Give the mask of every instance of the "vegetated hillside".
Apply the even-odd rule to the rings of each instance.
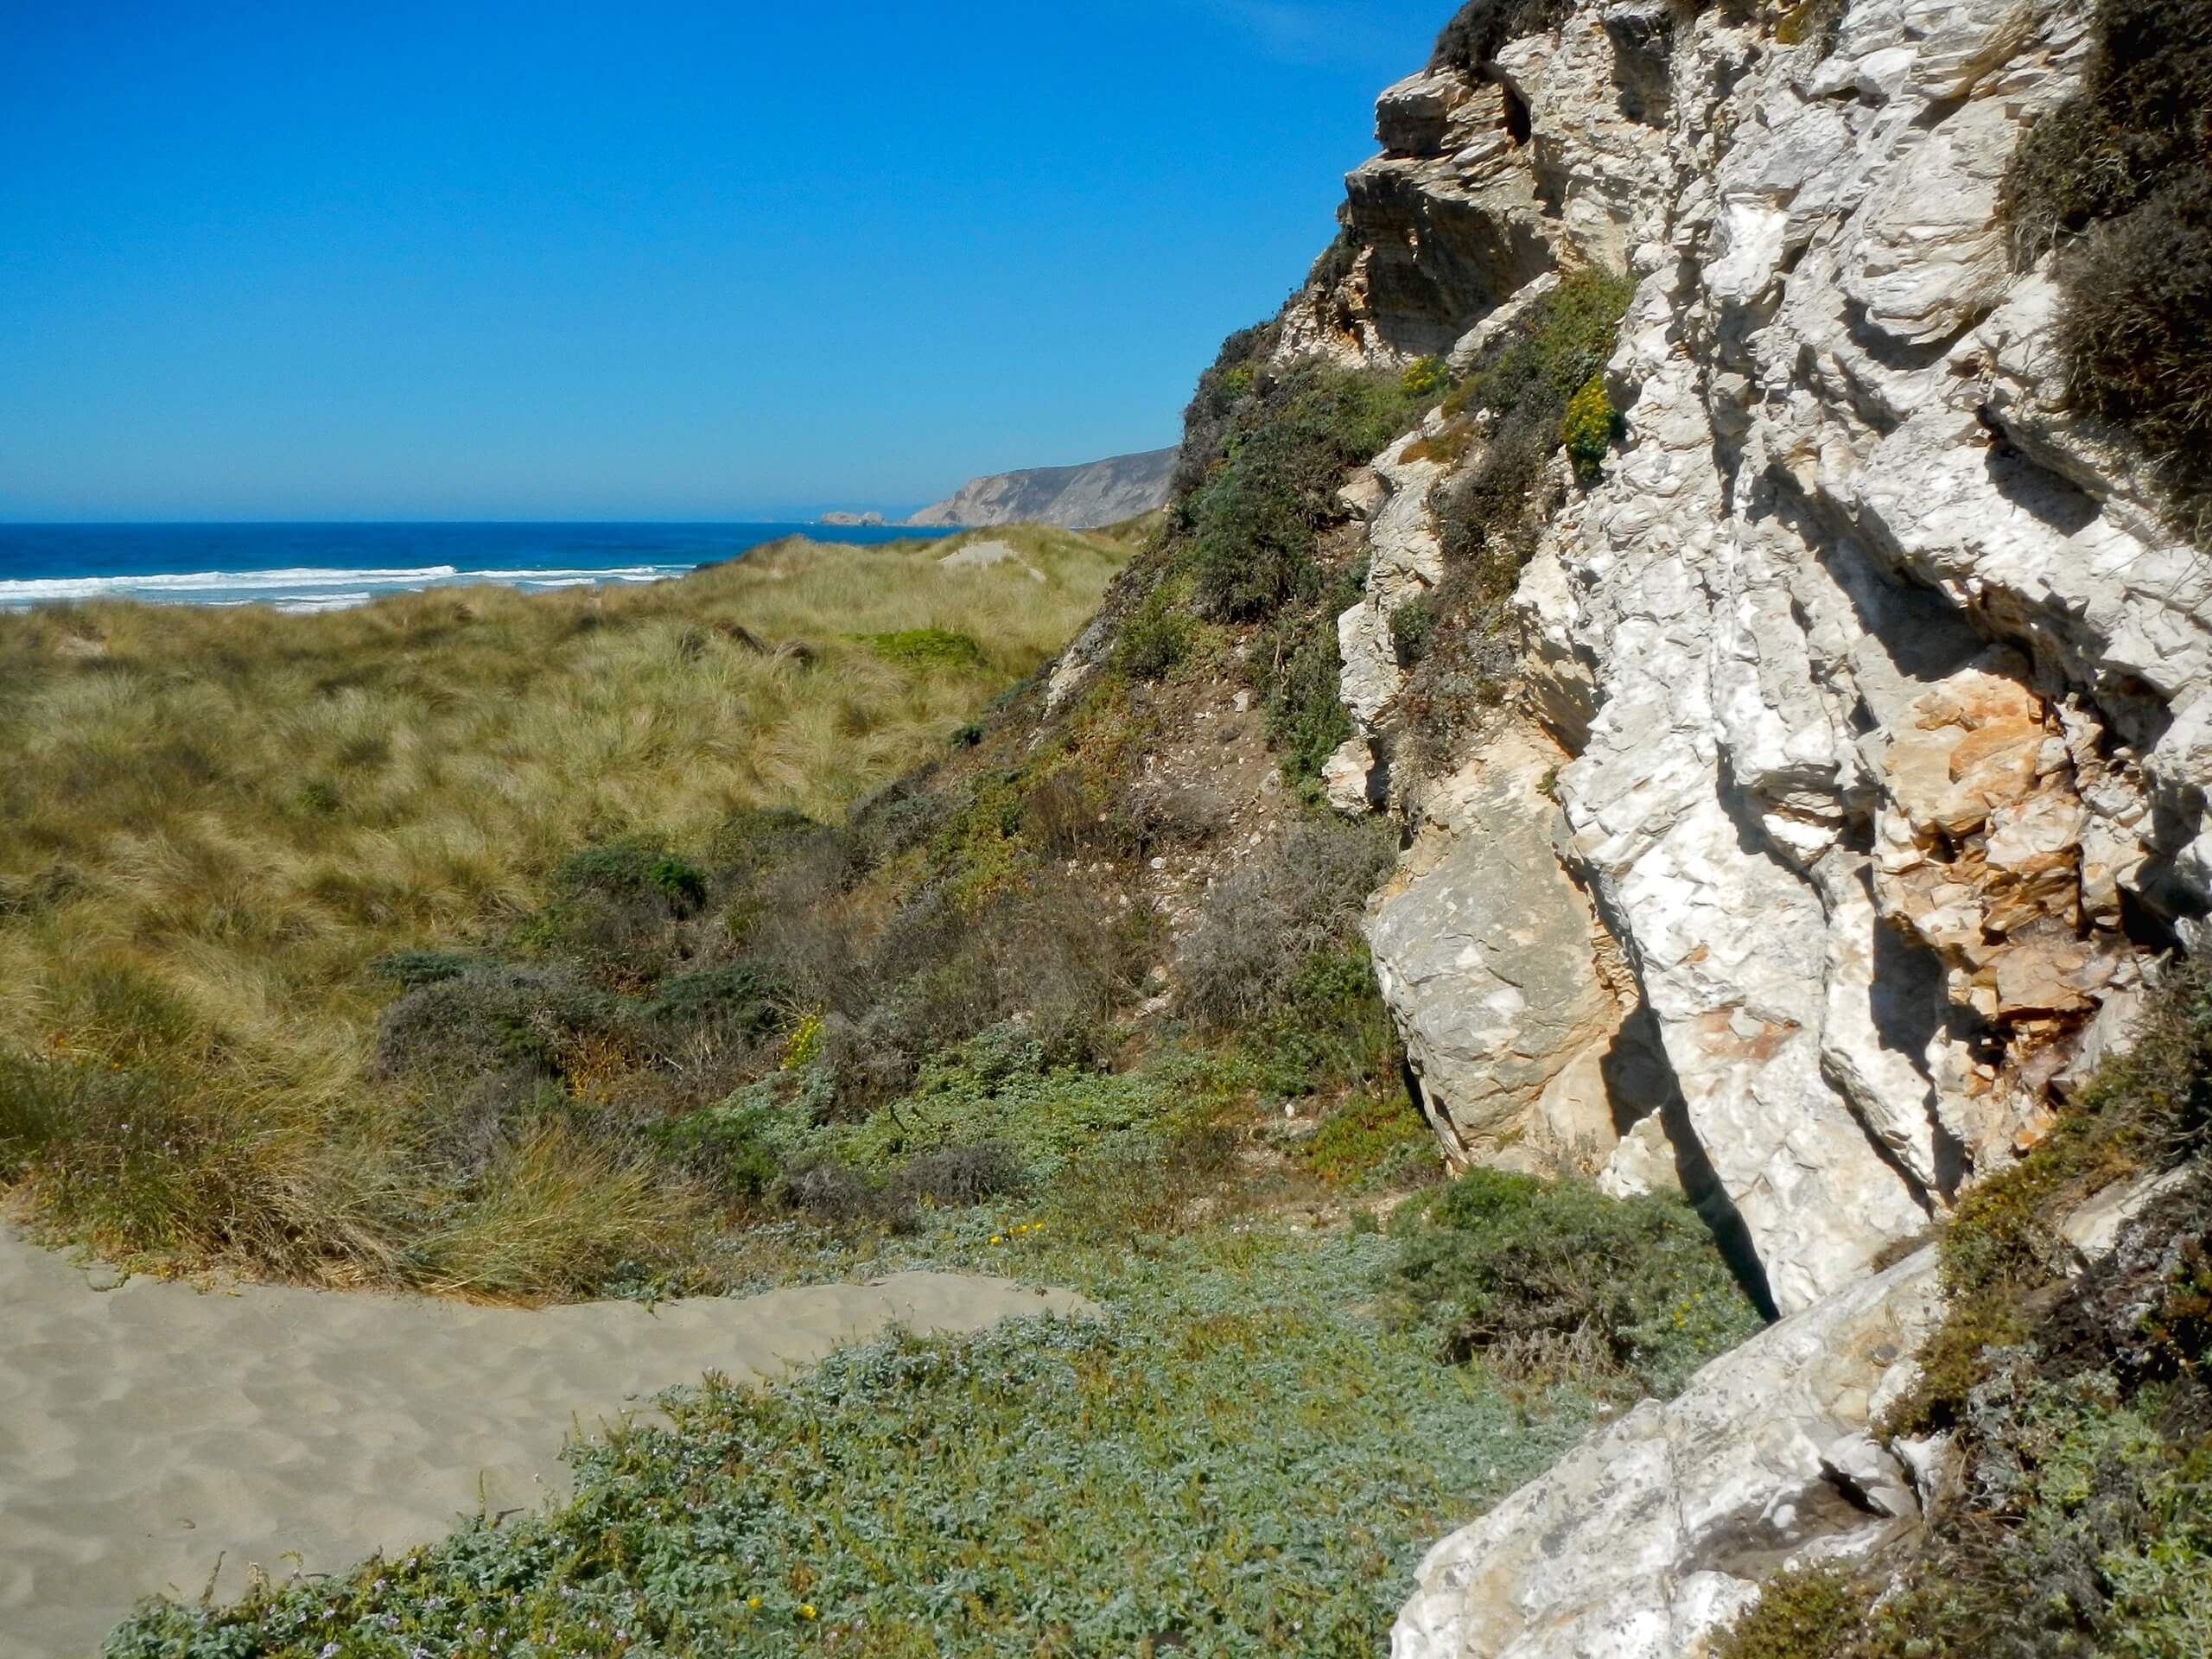
[[[1342,822],[1318,800],[1311,763],[1329,680],[1294,668],[1329,594],[1353,578],[1337,487],[1361,458],[1451,390],[1438,376],[1317,365],[1249,376],[1217,420],[1194,405],[1192,434],[1216,457],[1146,537],[1078,648],[1002,697],[924,767],[836,817],[740,811],[665,858],[600,846],[563,866],[554,902],[505,938],[392,959],[376,1060],[456,1155],[622,1125],[677,1159],[715,1209],[685,1248],[601,1269],[677,1287],[956,1265],[1080,1287],[1109,1310],[1096,1325],[1025,1322],[966,1342],[880,1341],[757,1396],[710,1386],[675,1403],[672,1429],[640,1430],[585,1453],[575,1503],[228,1609],[152,1607],[114,1637],[119,1656],[545,1652],[990,1654],[1375,1652],[1427,1539],[1535,1471],[1596,1415],[1685,1377],[1759,1325],[1758,1311],[1692,1209],[1668,1194],[1616,1201],[1559,1173],[1481,1173],[1454,1187],[1412,1101],[1357,924],[1395,842],[1383,826]]]
[[[528,1297],[601,1284],[621,1261],[655,1257],[702,1210],[687,1179],[634,1123],[614,1130],[555,1116],[505,1131],[476,1106],[410,1082],[375,1034],[381,1009],[424,973],[420,954],[521,940],[518,985],[543,980],[580,1010],[647,983],[618,964],[627,939],[671,930],[701,899],[690,864],[723,821],[745,810],[838,811],[935,751],[999,689],[1046,661],[1089,611],[1122,553],[1111,543],[1042,532],[1018,535],[1020,559],[981,569],[943,565],[949,543],[866,549],[785,543],[662,586],[529,598],[497,588],[428,594],[323,617],[105,605],[0,618],[0,1173],[42,1217],[118,1254],[337,1282],[415,1283]],[[546,1061],[611,1077],[633,1064],[705,1064],[595,1014],[572,1033],[532,1021],[522,990],[486,991],[484,1070],[526,1080]],[[547,940],[571,938],[607,967],[601,987],[541,962]]]
[[[1681,1184],[1745,1256],[1780,1320],[1659,1408],[1612,1425],[1431,1554],[1394,1635],[1398,1658],[1693,1653],[1783,1565],[1874,1558],[1925,1521],[1948,1560],[1911,1572],[1928,1592],[1855,1652],[2199,1652],[2212,1599],[2189,1510],[2203,1447],[2189,1392],[2131,1372],[2123,1319],[2186,1288],[2192,1218],[2163,1202],[2121,1235],[2126,1294],[2090,1312],[1943,1314],[1986,1216],[2109,1109],[2095,1063],[2189,997],[2171,958],[2210,945],[2205,689],[2212,683],[2212,583],[2201,544],[2203,390],[2211,361],[2201,17],[2190,6],[1981,3],[1662,7],[1477,1],[1377,107],[1382,153],[1350,176],[1339,236],[1255,353],[1256,373],[1323,359],[1484,380],[1380,453],[1351,485],[1366,579],[1332,620],[1345,737],[1319,768],[1333,803],[1393,817],[1408,844],[1372,907],[1366,937],[1427,1114],[1458,1155],[1478,1163],[1571,1160],[1616,1194]],[[2100,1274],[2115,1223],[2202,1149],[2196,1129],[2088,1160],[2033,1194],[2037,1272]],[[1926,1371],[1987,1389],[1933,1441],[1897,1416]],[[1857,1630],[1824,1583],[1745,1650],[1796,1653],[1808,1629]],[[2060,1421],[2093,1373],[2120,1414],[2169,1413],[2149,1439]],[[2072,1510],[2069,1459],[2109,1454],[2137,1470]],[[1523,373],[1592,320],[1587,379]],[[2160,1092],[2201,1089],[2202,1051],[2188,1044]],[[2054,1433],[2018,1467],[1995,1449],[2046,1419]],[[2008,1268],[1992,1301],[2057,1294]],[[2147,1362],[2163,1375],[2198,1363],[2180,1338]]]
[[[1173,448],[1118,457],[1077,466],[1030,469],[971,480],[950,499],[919,511],[905,522],[914,526],[989,526],[1031,523],[1091,530],[1124,522],[1159,510],[1166,504],[1177,452]]]
[[[156,1608],[117,1638],[130,1656],[509,1651],[1373,1654],[1394,1621],[1398,1658],[1695,1654],[1732,1620],[1747,1656],[1899,1634],[1895,1652],[2192,1652],[2207,1611],[2198,1402],[2203,993],[2173,951],[2202,941],[2211,607],[2174,446],[2083,377],[2078,327],[2101,297],[2139,305],[2162,266],[2130,259],[2100,297],[2083,274],[2127,232],[2122,191],[2027,249],[2005,179],[2035,124],[2192,59],[2165,13],[2004,3],[1670,8],[1476,1],[1377,111],[1382,152],[1349,180],[1343,232],[1279,318],[1229,340],[1189,407],[1171,504],[1073,646],[915,773],[836,822],[744,814],[667,860],[583,849],[557,902],[509,938],[392,964],[378,1063],[464,1150],[641,1124],[710,1197],[715,1224],[649,1261],[594,1263],[600,1285],[729,1283],[944,1262],[1074,1283],[1113,1309],[1097,1327],[1015,1326],[964,1344],[887,1341],[756,1398],[711,1389],[677,1403],[677,1425],[588,1452],[574,1505],[233,1610]],[[2161,208],[2152,228],[2193,223],[2147,116],[2092,123]],[[2185,410],[2202,350],[2185,304],[2139,367]],[[1892,1570],[1912,1600],[1873,1609]]]

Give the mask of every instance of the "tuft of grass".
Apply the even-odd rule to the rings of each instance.
[[[943,628],[915,628],[861,636],[863,641],[880,658],[908,668],[985,669],[988,661],[981,645],[967,634]]]

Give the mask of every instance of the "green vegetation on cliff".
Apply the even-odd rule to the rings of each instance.
[[[2094,46],[2081,91],[2033,126],[2012,158],[2003,196],[2023,263],[2059,248],[2054,271],[2064,297],[2056,334],[2075,406],[2128,429],[2159,466],[2173,518],[2202,544],[2212,537],[2212,0],[2096,0]]]

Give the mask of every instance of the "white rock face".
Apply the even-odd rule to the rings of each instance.
[[[1454,1150],[1485,1157],[1576,1122],[1646,1126],[1614,1154],[1608,1186],[1640,1191],[1656,1164],[1649,1099],[1560,1114],[1552,1079],[1578,1072],[1588,986],[1654,1020],[1683,1125],[1743,1222],[1781,1310],[1802,1310],[1856,1281],[1878,1250],[1943,1213],[1961,1185],[2037,1135],[2077,1034],[2141,976],[2123,917],[2164,912],[2186,938],[2211,891],[2212,563],[2158,529],[2139,464],[2063,409],[2048,276],[2013,270],[1996,197],[2018,134],[2072,88],[2085,48],[2082,15],[2054,0],[1859,0],[1830,52],[1783,45],[1751,17],[1586,0],[1557,30],[1508,43],[1479,76],[1437,67],[1385,95],[1388,152],[1351,178],[1350,274],[1291,305],[1286,346],[1394,362],[1433,349],[1465,361],[1567,268],[1605,263],[1640,278],[1607,382],[1629,435],[1603,480],[1557,514],[1517,593],[1529,716],[1561,751],[1548,790],[1529,792],[1520,753],[1468,756],[1448,779],[1390,779],[1390,800],[1439,801],[1373,925],[1381,977]],[[1344,694],[1369,763],[1393,762],[1399,674],[1389,619],[1442,572],[1430,503],[1453,465],[1420,434],[1387,450],[1367,483],[1371,588],[1340,623]],[[1514,925],[1572,951],[1563,906],[1546,926],[1467,899],[1510,880],[1533,906],[1543,847],[1603,925],[1586,960],[1513,970],[1550,987],[1541,1007],[1510,1014],[1498,971]],[[1508,262],[1467,256],[1540,236],[1546,269],[1507,287]]]
[[[1758,1582],[1784,1562],[1848,1559],[1874,1549],[1919,1516],[1911,1477],[1868,1438],[1866,1424],[1914,1376],[1910,1356],[1933,1329],[1939,1309],[1931,1249],[1772,1328],[1707,1367],[1673,1402],[1646,1402],[1428,1554],[1392,1633],[1392,1659],[1675,1659],[1756,1599]]]
[[[1680,1655],[1793,1551],[1853,1548],[1891,1519],[1824,1508],[1827,1492],[1904,1490],[1860,1440],[1869,1396],[1927,1326],[1926,1260],[1868,1278],[1876,1255],[1943,1214],[1963,1184],[2031,1145],[2141,987],[2147,938],[2211,945],[2212,561],[2161,528],[2141,458],[2065,408],[2048,270],[2015,270],[1997,196],[2019,135],[2074,89],[2087,48],[2085,11],[2058,0],[1853,0],[1833,41],[1783,45],[1760,16],[1726,8],[1580,0],[1555,30],[1507,43],[1476,73],[1438,66],[1385,95],[1382,155],[1350,180],[1349,245],[1286,313],[1283,349],[1395,364],[1431,352],[1465,363],[1565,270],[1599,263],[1637,279],[1606,383],[1628,435],[1599,482],[1556,513],[1517,590],[1523,696],[1436,778],[1389,779],[1420,830],[1370,921],[1378,970],[1446,1141],[1459,1156],[1511,1160],[1547,1137],[1610,1139],[1602,1185],[1643,1192],[1683,1170],[1718,1182],[1788,1319],[1668,1408],[1645,1407],[1432,1556],[1394,1643],[1397,1659]],[[1440,579],[1431,505],[1453,466],[1408,434],[1361,483],[1375,578],[1339,632],[1361,755],[1402,766],[1392,609]],[[1628,1029],[1655,1035],[1633,1096],[1610,1055]]]
[[[1545,795],[1565,756],[1541,733],[1524,728],[1501,735],[1437,791],[1414,846],[1373,906],[1369,931],[1384,995],[1401,1013],[1408,1055],[1440,1134],[1458,1161],[1519,1153],[1569,1153],[1579,1140],[1616,1139],[1599,1059],[1621,1028],[1624,1009],[1598,971],[1592,945],[1597,923],[1590,903],[1560,865],[1551,842],[1559,814]],[[1529,1109],[1552,1090],[1548,1115]]]

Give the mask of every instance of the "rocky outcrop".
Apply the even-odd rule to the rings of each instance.
[[[1756,1599],[1756,1584],[1784,1561],[1846,1560],[1870,1554],[1918,1520],[1921,1507],[1913,1472],[1874,1443],[1867,1427],[1916,1375],[1910,1355],[1933,1330],[1939,1307],[1931,1249],[1786,1321],[1707,1367],[1674,1402],[1646,1402],[1586,1440],[1547,1473],[1429,1552],[1393,1632],[1392,1659],[1673,1659]]]
[[[1446,1143],[1469,1158],[1595,1132],[1615,1191],[1647,1185],[1663,1103],[1679,1099],[1677,1161],[1711,1169],[1785,1312],[1809,1307],[1948,1208],[1961,1184],[2038,1136],[2080,1032],[2139,979],[2145,950],[2194,931],[2212,893],[2212,843],[2204,832],[2212,567],[2158,528],[2139,464],[2067,413],[2048,341],[2054,292],[2044,270],[2014,271],[1996,194],[2018,135],[2074,84],[2085,23],[2056,0],[1859,0],[1827,50],[1754,12],[1586,3],[1470,69],[1443,60],[1382,97],[1379,155],[1349,180],[1344,239],[1286,312],[1280,349],[1394,363],[1434,353],[1464,362],[1567,268],[1605,264],[1637,279],[1607,385],[1628,435],[1599,484],[1568,492],[1516,594],[1522,693],[1473,745],[1424,778],[1398,776],[1393,616],[1444,576],[1433,504],[1453,469],[1481,458],[1432,423],[1382,454],[1346,496],[1367,524],[1370,580],[1338,629],[1354,736],[1329,770],[1339,809],[1404,810],[1415,833],[1370,925],[1380,973]],[[1561,1109],[1560,1078],[1606,1075],[1590,1056],[1630,1012],[1657,1036],[1638,1094]]]
[[[1165,506],[1178,451],[1169,448],[1075,466],[1031,469],[972,480],[950,498],[918,512],[904,522],[915,527],[992,527],[1024,523],[1043,524],[1079,530],[1095,529],[1124,522]]]
[[[1552,845],[1546,793],[1566,757],[1543,733],[1524,727],[1502,736],[1435,793],[1421,831],[1377,902],[1370,937],[1383,995],[1402,1013],[1402,1035],[1433,1122],[1455,1160],[1521,1161],[1529,1157],[1571,1160],[1580,1149],[1608,1148],[1617,1138],[1602,1059],[1618,1038],[1626,1012],[1613,980],[1599,975],[1592,940],[1600,932],[1590,900],[1564,870]],[[1651,1099],[1638,1116],[1664,1103]]]
[[[1786,1321],[1670,1408],[1644,1408],[1432,1558],[1398,1635],[1399,1659],[1681,1653],[1690,1631],[1750,1594],[1761,1565],[1811,1540],[1847,1549],[1899,1518],[1853,1427],[1927,1317],[1925,1262],[1869,1278],[1872,1262],[1944,1214],[1965,1184],[2032,1144],[2166,945],[2212,944],[2212,562],[2164,529],[2142,459],[2066,405],[2049,266],[2016,270],[1998,194],[2019,135],[2077,83],[2088,20],[2063,0],[1853,0],[1828,36],[1808,11],[1567,0],[1510,10],[1550,25],[1437,63],[1382,94],[1377,156],[1349,179],[1343,236],[1284,314],[1277,351],[1395,365],[1431,354],[1464,364],[1566,271],[1599,264],[1636,283],[1605,385],[1626,434],[1598,480],[1568,485],[1512,600],[1519,690],[1456,753],[1408,748],[1393,618],[1448,576],[1435,514],[1446,482],[1483,453],[1434,421],[1388,448],[1346,493],[1369,540],[1368,588],[1339,624],[1344,695],[1356,732],[1329,769],[1338,810],[1402,813],[1408,849],[1370,916],[1377,969],[1440,1133],[1456,1157],[1510,1162],[1568,1152],[1624,1193],[1688,1173],[1748,1244]]]

